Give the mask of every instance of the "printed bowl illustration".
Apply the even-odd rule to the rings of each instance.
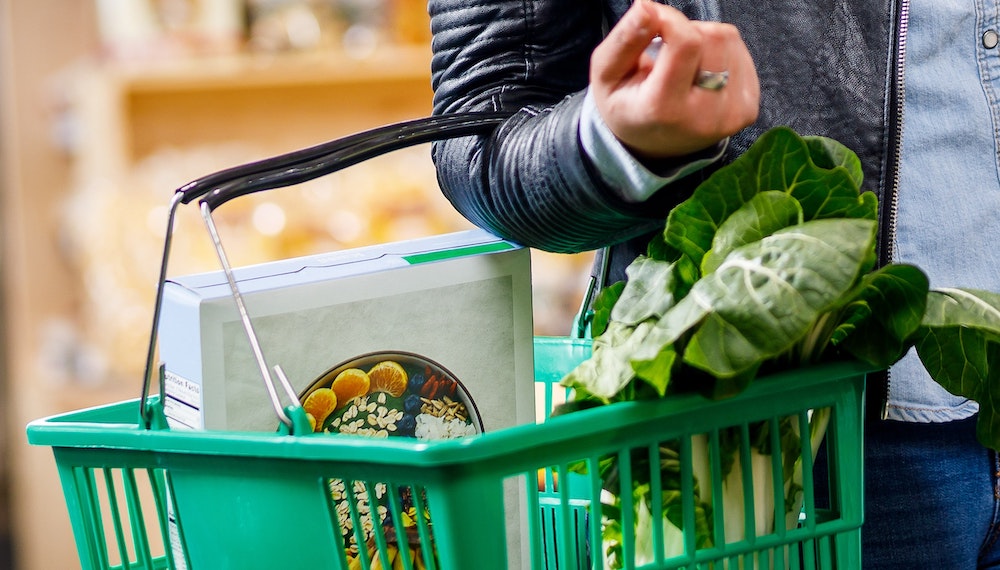
[[[300,400],[316,432],[360,434],[375,437],[404,436],[425,440],[446,439],[482,433],[484,428],[475,403],[465,387],[452,373],[436,362],[418,354],[398,351],[384,351],[358,356],[333,367],[323,374],[300,394]]]
[[[358,356],[333,367],[319,377],[298,396],[316,432],[346,433],[377,437],[413,437],[424,440],[447,439],[482,433],[484,429],[476,405],[465,387],[452,373],[436,362],[417,354],[398,351],[384,351]],[[419,503],[414,501],[415,488],[405,485],[398,488],[398,512],[388,498],[390,487],[385,483],[329,479],[330,499],[341,530],[346,557],[351,567],[361,567],[360,556],[375,561],[379,556],[373,528],[380,527],[388,543],[386,555],[393,559],[401,541],[408,543],[413,552],[420,553],[422,548],[416,525]],[[395,518],[403,525],[404,536],[396,536]],[[434,524],[425,510],[423,518],[430,533]],[[361,527],[356,533],[354,526],[356,521]],[[420,556],[433,556],[432,552]]]

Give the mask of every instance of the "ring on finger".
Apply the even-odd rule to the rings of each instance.
[[[699,70],[696,76],[695,85],[701,88],[711,90],[719,90],[727,85],[729,78],[729,71],[713,71]]]

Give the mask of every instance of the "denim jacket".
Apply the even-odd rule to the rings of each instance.
[[[1000,26],[997,0],[910,0],[909,32],[906,51],[904,112],[905,124],[901,148],[900,187],[896,203],[895,260],[917,264],[929,276],[931,287],[966,287],[1000,292],[1000,254],[994,242],[1000,231],[1000,159],[997,126],[1000,113],[1000,49],[997,32]],[[979,409],[975,402],[949,394],[929,378],[915,354],[910,354],[890,369],[888,418],[911,421],[948,421],[969,416]]]
[[[623,269],[645,246],[651,232],[661,228],[667,212],[717,167],[740,154],[768,128],[786,124],[801,133],[828,136],[856,151],[863,165],[866,189],[874,191],[882,204],[894,204],[898,171],[902,40],[906,27],[906,0],[768,0],[676,0],[669,3],[692,18],[724,21],[737,25],[755,61],[761,82],[761,111],[757,123],[732,137],[720,162],[669,184],[642,203],[628,201],[608,183],[582,150],[577,130],[587,85],[590,53],[630,5],[630,0],[428,0],[433,36],[432,82],[435,114],[469,111],[508,111],[513,114],[490,137],[469,137],[435,143],[433,155],[443,193],[466,218],[496,234],[531,247],[556,252],[581,252],[610,245],[611,280],[623,278]],[[883,207],[879,251],[883,263],[890,259],[894,208]],[[870,386],[870,399],[885,400],[878,383]]]

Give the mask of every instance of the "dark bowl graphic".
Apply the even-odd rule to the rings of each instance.
[[[330,368],[298,395],[317,432],[347,433],[380,437],[417,437],[421,439],[446,439],[481,433],[485,430],[476,405],[465,386],[447,368],[424,356],[406,351],[380,351],[357,356]]]

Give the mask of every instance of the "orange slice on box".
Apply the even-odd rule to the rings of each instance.
[[[389,360],[380,362],[375,365],[367,372],[371,382],[370,390],[374,392],[384,392],[389,394],[394,397],[401,397],[406,391],[408,383],[408,376],[404,368],[399,363]]]
[[[337,403],[341,406],[346,405],[350,400],[356,397],[366,395],[369,391],[371,385],[371,381],[368,374],[363,370],[356,368],[348,368],[337,375],[333,381],[331,387],[332,391],[336,394]]]
[[[329,388],[318,388],[309,394],[302,405],[307,414],[314,418],[315,426],[321,426],[328,416],[337,408],[338,398],[335,392]]]

